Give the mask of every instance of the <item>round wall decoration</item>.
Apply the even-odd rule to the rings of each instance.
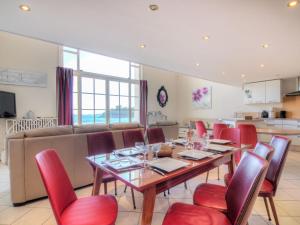
[[[157,100],[159,104],[161,107],[165,107],[167,103],[168,99],[168,95],[167,91],[164,86],[160,86],[162,87],[158,90],[157,96]]]

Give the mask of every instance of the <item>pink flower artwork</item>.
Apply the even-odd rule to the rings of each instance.
[[[192,103],[194,107],[195,108],[199,108],[206,109],[211,108],[211,87],[202,87],[195,89],[192,93]]]

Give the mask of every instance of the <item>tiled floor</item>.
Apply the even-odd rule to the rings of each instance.
[[[15,225],[52,225],[56,224],[48,200],[46,199],[34,202],[21,207],[12,207],[9,198],[9,187],[8,168],[0,163],[0,225],[12,224]],[[293,225],[300,224],[300,152],[290,152],[288,158],[287,162],[275,201],[281,225]],[[152,225],[157,225],[161,224],[165,213],[171,203],[180,202],[192,203],[192,192],[199,183],[204,181],[205,174],[188,182],[188,190],[184,189],[183,184],[171,190],[171,194],[165,198],[162,194],[157,196],[153,221]],[[118,188],[118,195],[119,211],[117,225],[138,225],[141,215],[142,195],[136,192],[137,209],[133,210],[131,202],[131,196],[129,190],[125,195],[123,192],[123,186],[120,182]],[[263,225],[274,224],[266,219],[266,211],[262,199],[257,199],[253,214],[249,222],[250,225]],[[91,187],[87,187],[76,191],[78,196],[88,196],[91,192]],[[210,173],[210,182],[217,183],[224,183],[216,179],[216,171]],[[226,169],[225,167],[220,169],[224,173]],[[109,189],[112,194],[113,189],[111,185]]]

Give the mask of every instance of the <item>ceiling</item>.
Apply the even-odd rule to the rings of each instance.
[[[236,85],[241,85],[243,80],[247,82],[300,75],[300,5],[294,8],[287,8],[287,0],[162,0],[86,0],[50,0],[46,1],[34,0],[0,0],[0,30],[6,31],[86,50],[105,55],[128,60],[214,81]],[[22,12],[18,6],[25,3],[32,7],[30,12]],[[149,10],[149,4],[156,4],[160,7],[158,11]],[[270,47],[265,49],[260,46],[266,42]],[[205,35],[210,36],[209,40],[202,40]],[[141,43],[146,44],[145,48],[139,48]],[[241,79],[241,74],[246,74],[245,78]],[[261,64],[265,65],[262,69]]]

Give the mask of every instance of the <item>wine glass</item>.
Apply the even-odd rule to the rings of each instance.
[[[157,143],[159,144],[155,144],[152,146],[152,150],[155,155],[155,159],[158,159],[158,154],[161,148],[161,143]]]

